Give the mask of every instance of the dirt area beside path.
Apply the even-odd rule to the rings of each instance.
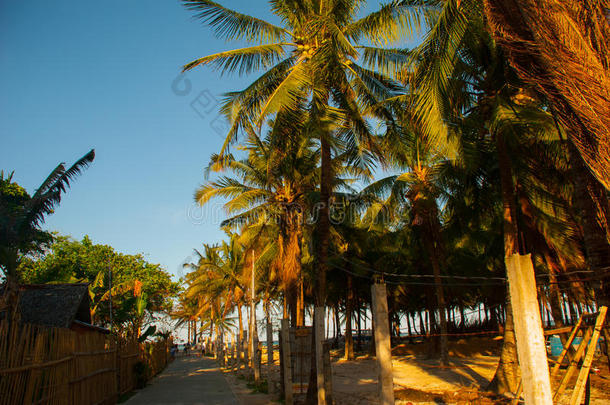
[[[475,337],[450,342],[450,360],[448,366],[440,366],[438,360],[426,358],[426,344],[398,344],[393,347],[394,390],[397,404],[496,404],[509,403],[508,399],[485,392],[485,388],[494,375],[499,359],[498,355],[502,340],[490,335],[490,337]],[[354,361],[344,361],[342,350],[331,350],[333,378],[333,395],[336,405],[372,405],[378,403],[377,367],[375,358],[367,354],[359,353]],[[593,366],[600,371],[591,375],[591,405],[610,404],[610,372],[605,358],[598,358]],[[240,386],[242,398],[249,398],[243,403],[259,405],[271,404],[274,397],[269,395],[252,394],[253,389],[246,387],[245,381],[238,379],[234,373],[230,373],[229,381]],[[279,357],[276,351],[273,373],[275,384],[279,384]],[[572,391],[568,389],[558,403],[567,405]],[[553,380],[553,387],[558,386],[561,377],[565,374],[565,370],[561,370],[558,377]],[[569,385],[573,387],[576,380],[575,375]],[[266,378],[266,366],[263,366],[263,377]],[[247,397],[243,395],[258,395],[258,397]]]

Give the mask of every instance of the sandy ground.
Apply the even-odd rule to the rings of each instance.
[[[393,348],[394,389],[397,404],[487,404],[508,403],[483,391],[493,376],[498,362],[497,353],[501,343],[498,339],[486,338],[473,338],[450,343],[450,365],[442,368],[437,360],[425,358],[425,345],[400,345]],[[331,352],[333,373],[333,398],[337,405],[366,405],[378,403],[377,371],[375,358],[367,355],[360,355],[353,361],[343,361],[341,351],[336,350]],[[605,359],[599,359],[595,365],[600,370],[600,374],[592,374],[591,405],[610,404],[610,373]],[[226,372],[231,386],[239,387],[242,403],[258,405],[271,404],[277,396],[259,394],[249,397],[252,390],[246,387],[246,382],[235,377],[236,373]],[[279,384],[279,357],[276,352],[272,376],[275,386]],[[568,403],[571,390],[567,390],[558,403]],[[263,379],[267,376],[266,368],[263,364]],[[577,376],[574,376],[570,386],[574,385]],[[552,383],[557,387],[559,378]]]

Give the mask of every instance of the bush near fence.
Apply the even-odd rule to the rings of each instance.
[[[171,359],[169,353],[171,342],[164,340],[141,345],[136,341],[123,341],[113,336],[95,332],[81,334],[68,329],[54,328],[45,328],[29,325],[16,325],[1,321],[0,326],[0,404],[30,404],[34,403],[55,404],[115,404],[119,396],[133,390],[137,383],[136,364],[142,361],[149,371],[146,375],[147,379],[151,378],[162,370]]]

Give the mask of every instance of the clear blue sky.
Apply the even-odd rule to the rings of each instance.
[[[244,86],[250,79],[233,76],[223,77],[210,69],[200,69],[188,74],[190,91],[184,81],[176,81],[181,66],[194,59],[232,46],[216,39],[176,0],[109,0],[102,2],[66,0],[0,0],[0,170],[15,171],[15,180],[31,193],[60,161],[73,162],[93,147],[97,151],[93,166],[77,179],[54,215],[48,218],[45,228],[78,238],[88,233],[95,243],[109,244],[124,253],[144,253],[149,261],[160,263],[170,272],[180,275],[182,264],[201,243],[216,242],[224,236],[217,226],[224,217],[221,208],[212,207],[193,221],[188,214],[193,207],[193,192],[204,179],[203,171],[211,154],[219,150],[223,137],[223,126],[212,98]],[[253,15],[268,17],[267,1],[230,0],[223,4]]]

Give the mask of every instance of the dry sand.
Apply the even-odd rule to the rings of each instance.
[[[472,338],[450,342],[450,361],[448,366],[442,368],[437,360],[425,358],[425,344],[399,345],[393,348],[394,389],[397,404],[486,404],[507,403],[504,399],[487,394],[484,390],[495,373],[501,340],[496,338]],[[353,361],[344,361],[340,350],[331,351],[333,375],[333,397],[337,405],[362,405],[377,404],[377,372],[375,358],[367,355],[360,355]],[[596,364],[601,373],[592,375],[591,404],[598,405],[610,403],[610,375],[606,359],[600,358]],[[243,381],[230,377],[229,381],[235,386],[239,386],[242,403],[263,404],[271,403],[272,396],[259,394],[249,397]],[[276,351],[273,376],[276,386],[279,382],[279,357]],[[558,403],[568,403],[571,392],[569,389]],[[263,364],[263,376],[266,376],[266,368]]]

